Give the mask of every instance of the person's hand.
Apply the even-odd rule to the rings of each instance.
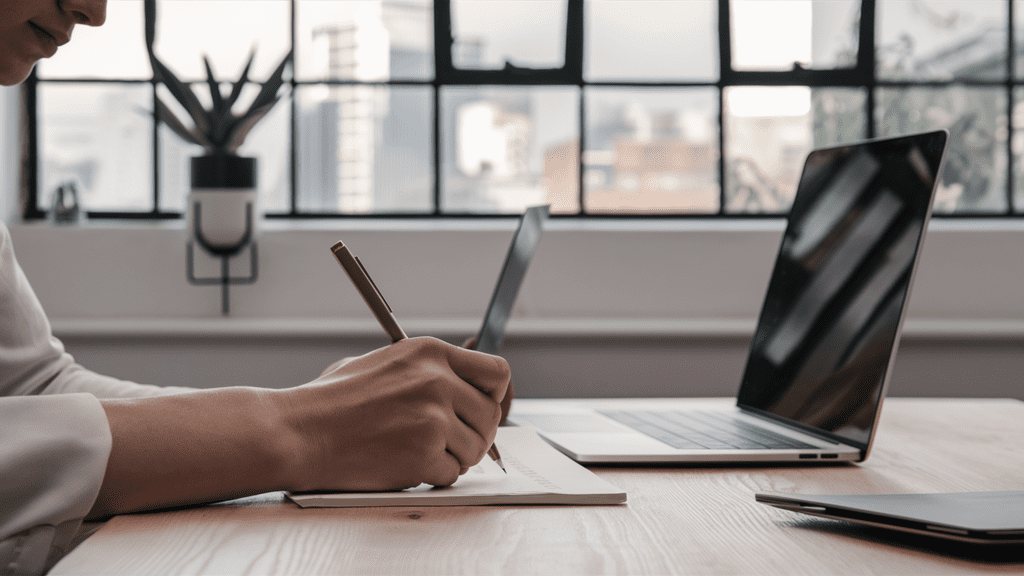
[[[481,460],[493,442],[502,413],[501,407],[510,379],[509,365],[500,357],[471,351],[431,338],[410,338],[356,358],[342,359],[320,378],[304,386],[280,391],[286,398],[286,427],[295,433],[293,441],[302,455],[294,490],[395,490],[422,484],[448,485]]]
[[[324,369],[321,373],[319,377],[323,377],[337,370],[355,359],[355,357],[344,357],[334,362]]]
[[[512,402],[514,398],[514,393],[513,382],[510,378],[506,393],[500,402],[501,408],[501,419],[498,426],[502,426],[506,425],[507,418],[510,412]],[[467,349],[475,350],[476,342],[476,337],[471,337],[464,342],[462,346]],[[344,359],[338,362],[344,362],[348,359]]]

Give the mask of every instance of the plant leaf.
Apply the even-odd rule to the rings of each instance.
[[[240,118],[228,111],[228,112],[216,120],[209,134],[211,140],[215,145],[222,146],[230,135]]]
[[[238,123],[234,127],[230,134],[230,138],[225,146],[226,152],[233,153],[241,146],[248,134],[252,129],[273,107],[280,98],[275,97],[274,100],[257,109],[251,111],[239,119]]]
[[[158,96],[155,100],[156,105],[155,109],[157,117],[182,139],[188,142],[202,146],[207,149],[211,148],[210,142],[205,137],[202,133],[197,130],[187,128],[170,109]]]
[[[255,55],[255,48],[251,50],[251,51],[247,62],[238,81],[233,85],[232,90],[227,99],[226,105],[229,110],[236,102],[244,86],[248,81],[248,74]]]
[[[198,130],[206,133],[210,124],[209,116],[189,86],[178,79],[155,55],[151,54],[150,59],[157,76],[165,85],[178,102],[182,105],[192,118]]]
[[[212,101],[212,116],[216,118],[224,113],[224,100],[220,91],[220,87],[215,78],[208,58],[204,53],[203,59],[207,74],[207,82],[210,90]]]
[[[252,112],[261,108],[271,102],[276,102],[277,98],[277,93],[283,82],[283,73],[285,68],[291,59],[293,52],[289,52],[280,63],[268,80],[264,82],[261,90],[250,106],[249,111],[243,114],[243,118],[248,117]]]

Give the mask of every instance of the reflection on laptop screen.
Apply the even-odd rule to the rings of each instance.
[[[762,411],[830,432],[853,444],[867,446],[881,397],[883,383],[896,349],[897,339],[923,234],[930,214],[933,194],[947,134],[943,131],[816,151],[809,156],[797,192],[751,348],[738,400],[741,407]]]

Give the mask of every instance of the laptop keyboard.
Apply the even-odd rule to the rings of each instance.
[[[751,424],[726,413],[707,411],[681,411],[603,410],[599,413],[678,449],[816,449],[816,447]]]

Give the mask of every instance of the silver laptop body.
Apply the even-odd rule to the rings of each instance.
[[[863,461],[868,456],[897,350],[903,320],[931,209],[949,133],[940,131],[876,140],[812,151],[807,157],[749,352],[746,368],[735,404],[707,399],[516,399],[509,422],[534,428],[557,448],[581,463],[706,463]]]

